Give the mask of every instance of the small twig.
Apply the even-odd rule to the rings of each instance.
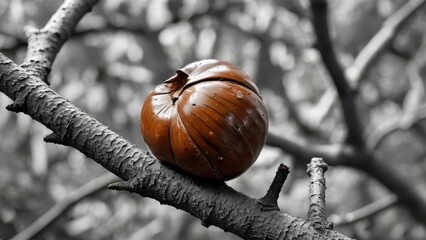
[[[329,33],[328,18],[328,5],[326,0],[311,0],[311,7],[313,15],[312,23],[317,37],[317,48],[320,53],[325,66],[327,69],[336,88],[342,107],[343,115],[347,130],[347,142],[355,146],[362,148],[364,143],[363,136],[363,128],[358,113],[356,105],[355,93],[350,86],[342,67],[337,59]]]
[[[425,86],[422,78],[420,73],[420,69],[418,65],[414,62],[410,62],[407,66],[407,74],[410,84],[410,88],[407,93],[404,99],[403,108],[404,113],[403,116],[402,121],[410,122],[413,117],[412,115],[422,102],[425,96]]]
[[[310,178],[310,186],[309,184],[310,191],[309,202],[308,219],[316,230],[321,230],[328,229],[332,228],[331,224],[327,222],[327,217],[325,207],[325,193],[326,185],[325,180],[324,173],[328,168],[326,163],[320,158],[312,158],[311,162],[308,166],[307,173]]]
[[[29,91],[21,91],[23,92],[18,95],[16,95],[16,96],[13,103],[6,106],[6,109],[9,111],[17,113],[22,112],[26,112],[26,99],[28,95]],[[19,77],[20,80],[25,79],[29,76],[28,75],[26,72],[22,74]]]
[[[371,218],[397,204],[398,200],[397,196],[392,194],[384,197],[376,201],[351,212],[345,213],[338,215],[334,215],[330,216],[330,219],[333,223],[335,227],[347,225],[355,223],[368,218]]]
[[[25,108],[25,103],[24,98],[17,98],[13,103],[6,106],[6,110],[17,113],[23,112]]]
[[[51,133],[47,135],[43,138],[44,141],[48,143],[51,143],[63,145],[67,146],[66,145],[62,137],[55,133]]]
[[[280,194],[283,185],[289,173],[289,168],[285,165],[282,162],[279,166],[275,176],[271,185],[267,192],[263,197],[258,200],[258,202],[262,207],[260,208],[264,211],[275,210],[279,210],[278,203],[279,194]]]
[[[134,192],[134,187],[132,185],[132,181],[135,179],[130,179],[132,180],[125,181],[121,181],[112,183],[108,185],[108,189],[112,190],[123,191]]]
[[[55,205],[26,228],[9,240],[26,240],[33,239],[34,237],[45,229],[54,221],[59,217],[67,210],[85,198],[96,193],[101,190],[106,189],[106,186],[111,183],[118,180],[118,177],[110,173],[107,173],[85,184],[77,189],[71,193],[64,199],[60,202]]]
[[[413,0],[408,2],[385,21],[382,26],[383,26],[371,39],[361,51],[359,52],[351,66],[346,69],[345,74],[352,85],[358,87],[368,69],[372,64],[374,60],[378,58],[385,48],[387,48],[398,32],[405,23],[415,15],[414,13],[422,7],[426,1],[422,0]],[[334,104],[335,106],[337,95],[334,91],[332,95],[333,101],[329,101],[324,107],[323,115],[319,115],[318,120],[320,123],[330,111]],[[353,30],[357,32],[357,29]]]
[[[425,96],[426,88],[425,84],[423,81],[421,72],[425,65],[426,65],[426,61],[424,57],[426,53],[426,42],[423,43],[418,50],[413,58],[409,62],[406,67],[406,71],[410,86],[410,89],[406,95],[404,102],[404,116],[409,119],[411,117],[409,113],[415,112],[413,111],[418,108]]]

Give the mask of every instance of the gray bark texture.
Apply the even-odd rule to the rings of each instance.
[[[125,181],[110,185],[111,189],[124,190],[134,192],[144,197],[149,197],[157,200],[161,203],[173,206],[189,213],[200,219],[205,226],[213,225],[247,239],[350,239],[336,231],[325,229],[316,229],[312,226],[311,222],[293,217],[278,210],[263,210],[257,200],[240,193],[229,187],[225,183],[209,182],[194,178],[162,164],[147,152],[143,151],[96,120],[50,89],[46,80],[57,53],[65,41],[69,38],[78,22],[98,1],[92,0],[67,0],[52,17],[43,29],[29,29],[27,32],[29,43],[27,58],[22,65],[18,65],[0,53],[0,90],[14,101],[7,109],[16,112],[23,112],[44,125],[54,132],[45,137],[45,141],[70,146],[78,150]]]

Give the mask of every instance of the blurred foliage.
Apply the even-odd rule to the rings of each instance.
[[[306,135],[298,125],[296,113],[303,122],[315,119],[324,93],[332,86],[318,53],[313,48],[314,40],[307,1],[237,0],[104,0],[79,23],[75,34],[60,51],[50,75],[51,88],[121,135],[145,149],[139,130],[139,114],[144,98],[151,89],[174,73],[175,69],[193,61],[206,58],[224,59],[244,69],[260,87],[269,110],[271,129],[286,134]],[[66,197],[68,193],[106,171],[74,149],[45,143],[41,140],[49,131],[23,114],[16,114],[6,111],[4,107],[12,101],[0,93],[0,238],[9,238],[26,227],[55,203]],[[155,201],[123,192],[104,191],[98,195],[85,199],[65,214],[42,234],[40,239],[238,239],[232,235],[214,227],[207,229],[201,226],[200,221],[181,211],[162,206]],[[426,75],[426,54],[416,54],[425,50],[426,15],[423,9],[402,31],[366,77],[360,89],[360,94],[366,106],[363,113],[372,129],[388,119],[397,117],[403,113],[409,94],[414,88],[406,68],[414,59],[422,83]],[[354,1],[332,0],[330,4],[333,35],[339,57],[345,66],[350,65],[356,55],[380,27],[384,20],[399,8],[406,0],[358,0]],[[292,158],[279,150],[266,146],[258,160],[250,170],[228,184],[252,197],[261,197],[271,182],[279,162],[292,166],[292,172],[279,203],[282,210],[296,216],[306,218],[308,189],[305,167],[295,165]],[[22,30],[28,25],[42,27],[60,5],[62,1],[46,0],[2,0],[0,4],[0,50],[19,63],[23,61],[27,50]],[[327,173],[327,197],[329,214],[351,211],[383,196],[387,191],[365,174],[342,167],[333,167]],[[421,123],[406,131],[395,133],[386,139],[380,148],[392,165],[415,185],[426,182],[425,125]],[[426,239],[426,231],[398,206],[376,217],[337,230],[360,239]],[[317,142],[341,142],[344,134],[338,105],[318,125],[317,133],[307,136]],[[418,104],[424,104],[424,95],[419,95]]]

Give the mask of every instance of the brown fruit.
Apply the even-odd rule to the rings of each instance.
[[[189,64],[178,70],[176,74],[154,89],[147,97],[142,108],[140,124],[143,138],[153,155],[160,160],[175,166],[190,174],[206,179],[219,180],[228,180],[236,177],[248,169],[254,162],[258,156],[265,142],[268,125],[268,119],[266,109],[258,89],[245,73],[227,62],[211,59],[207,59]]]

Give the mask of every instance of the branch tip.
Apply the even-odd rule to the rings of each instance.
[[[278,201],[279,195],[281,191],[283,185],[289,173],[289,168],[285,165],[282,162],[279,166],[275,176],[271,185],[266,194],[256,202],[261,205],[262,212],[263,211],[269,211],[278,210],[279,212]]]
[[[325,228],[327,230],[333,230],[334,228],[334,223],[332,222],[327,222]]]
[[[134,192],[135,190],[131,183],[128,181],[122,181],[120,182],[116,182],[109,185],[108,186],[109,189],[114,190],[119,190],[117,191],[123,190],[125,191]]]
[[[50,143],[58,144],[62,145],[66,145],[63,140],[62,137],[55,133],[51,133],[51,134],[46,135],[43,139],[45,142]]]
[[[20,103],[19,103],[15,101],[15,102],[6,106],[6,108],[7,110],[12,112],[19,113],[24,111],[24,104]]]
[[[320,168],[321,168],[324,174],[328,169],[328,165],[324,162],[322,158],[314,158],[316,157],[312,158],[310,163],[308,164],[307,165],[307,173],[310,178],[313,171],[318,171],[315,169]]]
[[[211,224],[210,222],[205,220],[201,220],[201,224],[205,227],[208,228],[212,225]]]
[[[309,187],[310,191],[309,201],[308,220],[316,230],[320,231],[332,228],[333,224],[328,222],[326,213],[325,208],[325,193],[326,185],[325,180],[324,173],[327,169],[327,165],[322,158],[313,158],[308,166],[307,173],[310,179],[310,183]]]

